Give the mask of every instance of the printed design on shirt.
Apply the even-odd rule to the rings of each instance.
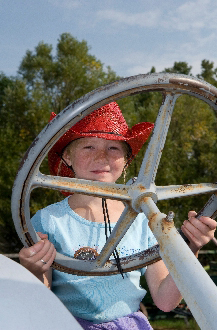
[[[98,246],[89,247],[83,246],[80,243],[78,247],[74,252],[74,258],[82,260],[95,260],[98,255],[100,254],[101,248]],[[117,247],[117,250],[120,258],[125,257],[141,252],[141,249],[137,248],[129,248],[125,246],[121,246],[123,247]],[[113,259],[113,255],[111,255],[110,259]]]
[[[90,247],[83,247],[79,249],[80,250],[75,251],[74,256],[75,259],[84,260],[95,260],[99,254],[98,254],[96,250]]]

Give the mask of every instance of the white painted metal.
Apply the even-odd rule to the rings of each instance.
[[[53,330],[82,330],[82,328],[72,315],[55,295],[48,289],[32,274],[19,264],[0,254],[0,329],[11,330],[36,330],[40,329]]]
[[[168,223],[168,229],[165,228],[165,221],[166,215],[159,212],[159,211],[152,199],[150,198],[145,203],[141,203],[141,208],[145,214],[149,215],[152,219],[150,226],[160,246],[160,254],[180,291],[198,324],[202,330],[216,330],[217,318],[217,287],[199,262],[195,257],[190,249],[181,237],[174,226],[173,222]]]

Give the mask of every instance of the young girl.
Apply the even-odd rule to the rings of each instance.
[[[41,239],[33,247],[23,248],[20,252],[20,263],[28,269],[56,294],[63,303],[76,318],[84,329],[152,329],[145,315],[139,310],[141,301],[146,293],[139,285],[140,275],[145,275],[154,303],[162,310],[167,312],[176,307],[182,298],[173,280],[163,262],[159,261],[145,268],[127,273],[122,277],[119,258],[147,249],[157,243],[148,226],[148,221],[143,213],[139,214],[136,219],[119,244],[115,252],[117,265],[121,274],[109,276],[78,276],[64,273],[57,270],[52,270],[51,266],[55,257],[56,251],[75,258],[95,258],[100,252],[106,241],[104,217],[105,208],[107,208],[112,229],[124,210],[124,204],[120,201],[107,199],[102,202],[102,198],[74,193],[62,201],[49,206],[37,212],[32,219],[33,224]],[[153,123],[139,123],[130,130],[116,102],[113,102],[96,110],[77,123],[60,138],[48,154],[50,171],[52,175],[66,176],[105,182],[115,182],[138,152],[152,131]],[[192,211],[189,214],[189,221],[184,222],[182,230],[190,241],[189,246],[196,256],[200,248],[213,237],[217,222],[207,217],[201,217],[200,221],[195,218],[196,213]]]

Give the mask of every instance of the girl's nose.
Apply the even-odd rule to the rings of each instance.
[[[108,156],[106,150],[98,150],[95,155],[95,161],[103,162],[107,162],[108,161],[108,157],[106,156]]]

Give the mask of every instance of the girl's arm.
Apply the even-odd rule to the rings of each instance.
[[[39,233],[38,234],[41,240],[32,246],[30,247],[21,249],[19,254],[20,264],[26,268],[40,280],[49,288],[51,287],[52,279],[52,273],[51,266],[54,260],[56,255],[56,251],[52,243],[47,239],[49,237],[45,234]]]
[[[167,269],[163,261],[162,260],[148,266],[145,275],[148,286],[153,300],[157,307],[163,311],[168,312],[175,308],[179,303],[181,301],[182,297],[172,278]]]
[[[43,282],[46,287],[47,285],[47,288],[51,289],[52,283],[52,269],[50,266],[50,268],[47,272],[43,274]]]
[[[167,269],[163,261],[158,262],[148,266],[145,274],[147,283],[154,302],[157,306],[157,307],[165,312],[168,312],[173,309],[178,305],[182,298],[182,297],[172,278]],[[213,238],[217,223],[213,219],[206,217],[201,217],[200,220],[195,218],[196,212],[190,210],[189,214],[189,220],[184,222],[182,228],[183,233],[187,236],[190,242],[189,246],[194,254],[198,257],[199,250]]]

